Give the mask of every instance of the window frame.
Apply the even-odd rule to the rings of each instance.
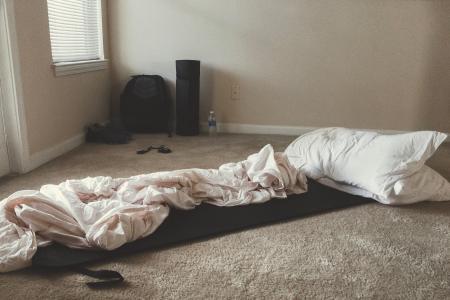
[[[98,28],[99,50],[99,58],[90,60],[79,61],[57,62],[53,62],[53,57],[52,46],[50,45],[52,60],[52,68],[54,69],[54,73],[56,77],[77,74],[102,70],[107,69],[109,65],[109,61],[105,58],[104,47],[103,14],[103,9],[102,0],[97,0],[99,8],[98,11]],[[49,32],[49,38],[50,36],[50,30]]]

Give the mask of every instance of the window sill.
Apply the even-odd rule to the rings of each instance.
[[[95,71],[106,69],[108,68],[108,59],[102,59],[100,60],[83,61],[75,62],[57,63],[53,64],[54,69],[56,77],[77,74]]]

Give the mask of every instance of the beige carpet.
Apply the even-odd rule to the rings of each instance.
[[[389,207],[375,203],[242,232],[168,249],[129,256],[106,263],[96,264],[94,268],[107,268],[120,271],[127,279],[126,285],[111,290],[93,291],[83,285],[85,277],[70,273],[48,274],[28,270],[0,275],[0,299],[155,299],[256,298],[319,299],[328,298],[341,299],[356,298],[395,299],[450,299],[450,202],[442,203],[425,203],[404,207]],[[214,168],[225,162],[241,160],[267,143],[271,143],[280,151],[291,141],[293,137],[241,135],[228,135],[216,137],[175,137],[171,139],[159,136],[139,136],[131,144],[118,146],[96,145],[85,145],[58,159],[26,175],[5,179],[0,182],[0,197],[4,197],[19,189],[37,188],[44,183],[58,183],[68,178],[102,175],[121,177],[142,173],[191,167]],[[450,179],[450,144],[441,148],[430,164]],[[134,155],[134,150],[152,145],[166,144],[174,150],[173,154],[167,155],[151,152],[143,156]]]

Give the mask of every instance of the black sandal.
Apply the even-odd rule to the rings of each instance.
[[[167,154],[172,152],[171,149],[164,145],[162,145],[158,147],[151,146],[146,149],[139,150],[135,153],[140,154],[144,154],[154,149],[154,150],[158,150],[159,153]]]

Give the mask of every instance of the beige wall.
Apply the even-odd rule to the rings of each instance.
[[[52,61],[46,0],[14,0],[16,26],[23,93],[28,134],[29,152],[33,154],[56,145],[81,133],[85,125],[90,122],[106,121],[109,117],[110,103],[110,71],[106,70],[60,77],[55,77],[52,67]],[[106,38],[105,49],[108,50],[108,42]],[[104,15],[106,20],[106,6]],[[106,27],[104,32],[108,32]]]
[[[161,74],[173,82],[175,78],[174,60],[183,58],[198,59],[202,61],[201,115],[204,120],[210,107],[217,111],[219,121],[226,122],[302,126],[340,126],[404,130],[433,129],[450,132],[450,1],[425,0],[173,0],[109,0],[110,33],[113,64],[113,92],[116,105],[118,95],[130,74],[149,73]],[[241,85],[241,101],[230,100],[230,88],[233,81]]]

